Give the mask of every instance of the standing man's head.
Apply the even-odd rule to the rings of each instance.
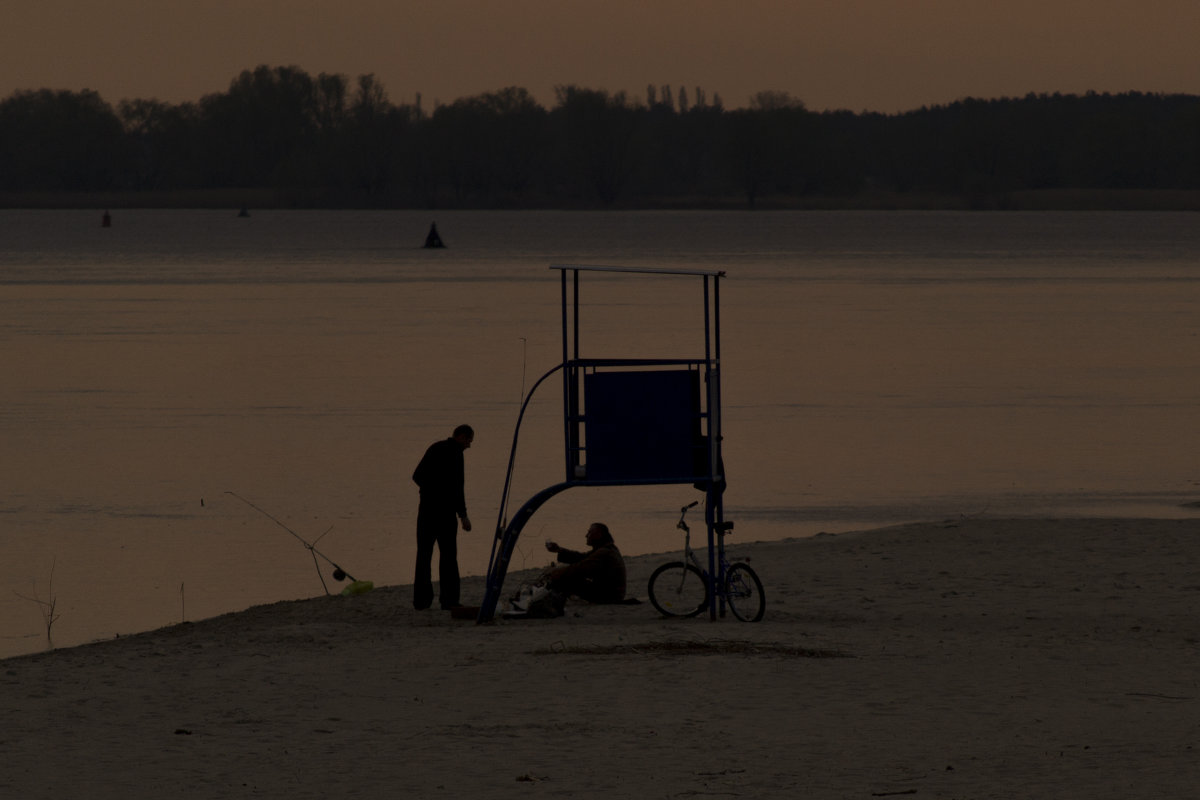
[[[612,543],[613,539],[607,526],[602,523],[592,523],[588,529],[586,535],[586,541],[589,546],[593,548],[606,544]]]
[[[453,432],[452,437],[464,450],[469,448],[473,442],[474,434],[472,426],[464,424],[455,428]]]

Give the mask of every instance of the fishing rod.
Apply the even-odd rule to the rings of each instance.
[[[516,458],[517,443],[524,415],[536,391],[542,382],[561,369],[565,365],[559,364],[549,370],[536,381],[525,396],[517,418],[503,490],[491,555],[489,559],[489,574],[496,557],[497,546],[508,523],[507,510]]]
[[[324,590],[327,595],[331,594],[326,585],[317,558],[319,557],[333,567],[332,577],[339,582],[349,578],[353,584],[358,581],[339,565],[316,548],[316,543],[332,530],[332,525],[313,542],[309,542],[275,517],[257,505],[233,491],[224,492],[236,498],[260,513],[285,530],[302,543],[311,554]]]

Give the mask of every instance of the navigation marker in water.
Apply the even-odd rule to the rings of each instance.
[[[445,246],[437,230],[435,221],[431,226],[424,243],[424,248],[431,249],[444,248]]]

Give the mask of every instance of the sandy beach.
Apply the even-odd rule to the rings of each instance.
[[[957,520],[730,547],[733,555],[750,558],[767,588],[767,615],[761,623],[662,619],[649,604],[614,607],[569,603],[565,618],[475,624],[439,611],[412,611],[409,586],[383,587],[363,596],[280,603],[113,640],[0,661],[4,717],[0,790],[4,797],[484,797],[1112,798],[1191,796],[1200,780],[1200,618],[1200,520]],[[646,578],[665,555],[629,559],[630,593],[646,601]],[[482,578],[465,581],[464,602],[479,602]],[[529,577],[514,572],[505,589]]]

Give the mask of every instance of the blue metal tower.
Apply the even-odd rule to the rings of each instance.
[[[524,399],[515,429],[487,577],[486,592],[476,621],[483,622],[493,619],[513,549],[525,524],[546,501],[566,489],[576,486],[605,486],[688,483],[705,491],[710,580],[719,580],[714,540],[716,531],[731,526],[723,518],[724,469],[721,454],[720,347],[719,281],[725,272],[592,266],[552,265],[561,273],[562,361],[535,382]],[[583,357],[580,340],[580,291],[584,276],[599,272],[654,274],[696,278],[702,283],[703,321],[702,355],[678,358],[626,359]],[[521,423],[531,398],[544,381],[560,371],[562,375],[565,479],[536,493],[508,520],[507,508]],[[716,591],[710,591],[710,618],[717,618]]]

